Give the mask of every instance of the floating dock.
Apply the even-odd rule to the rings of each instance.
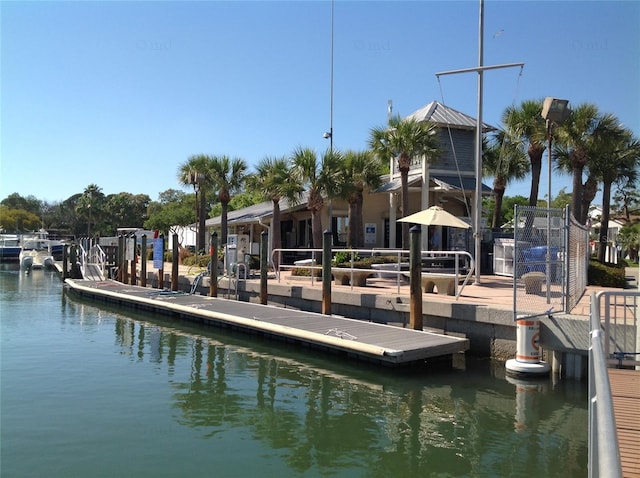
[[[452,355],[469,349],[469,339],[346,318],[252,303],[156,289],[124,284],[111,280],[100,281],[67,279],[66,283],[72,291],[84,297],[101,300],[129,307],[221,327],[237,329],[307,346],[345,354],[358,359],[393,366],[409,364]]]

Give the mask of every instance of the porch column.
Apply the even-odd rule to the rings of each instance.
[[[421,206],[420,210],[426,210],[429,206],[429,187],[430,179],[429,164],[425,155],[422,158],[422,169],[421,173],[422,177],[421,198]],[[421,250],[429,250],[429,234],[425,233],[421,235]]]

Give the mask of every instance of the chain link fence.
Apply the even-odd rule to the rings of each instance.
[[[568,313],[575,306],[586,289],[588,258],[588,230],[573,220],[568,209],[553,209],[525,206],[516,206],[514,221],[514,316],[532,314],[541,314],[551,309]]]

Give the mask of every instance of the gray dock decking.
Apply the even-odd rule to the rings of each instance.
[[[68,286],[79,295],[144,310],[153,311],[214,325],[235,328],[298,343],[346,353],[359,359],[378,362],[387,365],[400,365],[448,355],[468,350],[469,346],[468,339],[345,318],[226,299],[172,292],[124,284],[111,280],[99,281],[66,279]]]

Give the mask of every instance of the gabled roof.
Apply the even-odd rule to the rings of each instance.
[[[405,119],[414,119],[419,122],[424,121],[431,121],[443,127],[450,127],[456,129],[470,129],[475,130],[476,126],[476,119],[447,106],[443,105],[437,101],[433,101],[406,117]],[[488,131],[495,130],[496,128],[483,122],[483,131]]]

